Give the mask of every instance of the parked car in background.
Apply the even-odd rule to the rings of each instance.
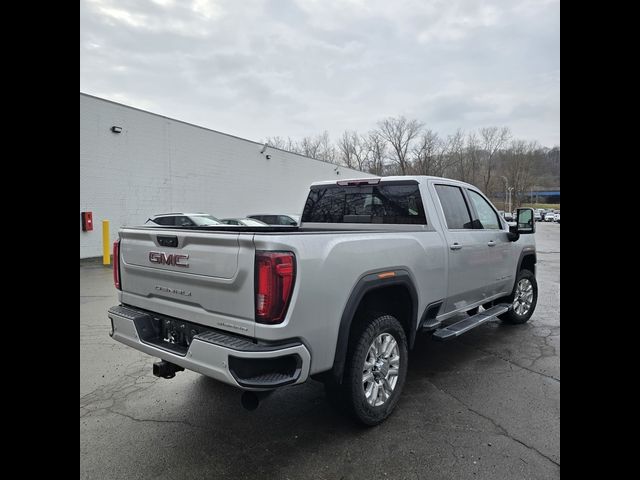
[[[223,223],[213,216],[209,214],[201,213],[168,213],[164,214],[155,215],[147,220],[144,224],[151,224],[163,226],[196,226],[219,225],[223,225]]]
[[[514,217],[512,213],[510,212],[504,212],[504,216],[503,214],[504,219],[508,222],[512,222],[514,219]]]
[[[545,214],[544,221],[547,222],[554,222],[555,218],[555,214],[552,212],[548,212]]]
[[[555,214],[555,216],[554,220],[556,223],[560,223],[560,212],[558,211],[559,212]]]
[[[537,222],[542,221],[542,216],[539,210],[535,210],[537,211],[534,211],[534,220]]]
[[[300,221],[300,215],[278,214],[254,214],[252,215],[248,215],[247,218],[259,220],[269,225],[274,225],[297,226]]]
[[[251,218],[226,218],[219,221],[227,225],[244,226],[267,226],[269,225],[257,219]]]

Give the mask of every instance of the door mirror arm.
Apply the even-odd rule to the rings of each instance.
[[[509,241],[514,242],[518,240],[520,236],[520,234],[518,231],[517,225],[510,225],[509,228],[509,232],[507,232],[507,237]]]

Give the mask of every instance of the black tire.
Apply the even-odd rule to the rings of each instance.
[[[370,314],[365,320],[354,326],[349,345],[342,384],[338,385],[329,380],[325,384],[325,389],[330,403],[348,412],[360,423],[367,426],[374,426],[385,420],[393,412],[405,384],[408,362],[408,352],[406,336],[401,324],[394,316],[383,314]],[[365,395],[363,378],[364,364],[370,348],[375,340],[382,334],[390,334],[396,342],[398,347],[399,361],[398,374],[396,383],[391,394],[382,405],[374,406],[369,403]]]
[[[533,295],[530,307],[526,312],[518,313],[515,308],[510,309],[507,313],[500,315],[499,318],[506,323],[515,324],[522,324],[528,321],[531,317],[537,304],[538,289],[535,276],[530,270],[522,269],[517,275],[512,294],[497,303],[506,303],[513,304],[514,302],[519,283],[524,279],[528,280],[532,287],[532,291]]]

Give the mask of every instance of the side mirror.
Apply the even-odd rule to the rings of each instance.
[[[535,222],[532,208],[517,208],[516,223],[517,224],[509,226],[508,239],[513,242],[517,241],[521,234],[531,234],[535,233]]]
[[[517,208],[517,233],[522,234],[531,234],[535,233],[535,228],[534,213],[532,208]]]

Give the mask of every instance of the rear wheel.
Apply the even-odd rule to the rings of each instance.
[[[534,312],[537,302],[538,287],[535,276],[531,271],[522,269],[519,273],[516,280],[512,294],[504,300],[513,307],[506,313],[499,316],[499,318],[507,323],[520,324],[527,322]]]
[[[362,324],[351,338],[346,361],[343,381],[341,385],[330,383],[326,384],[327,393],[333,403],[338,401],[362,424],[372,426],[381,423],[390,415],[397,403],[405,382],[408,360],[408,352],[406,336],[401,324],[394,316],[380,314],[370,316],[370,321]]]

